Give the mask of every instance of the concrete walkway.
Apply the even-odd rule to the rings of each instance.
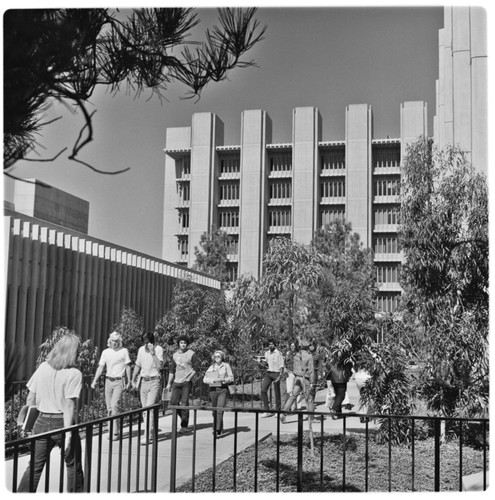
[[[107,438],[108,434],[104,433],[100,446],[96,435],[93,439],[91,478],[92,491],[110,492],[141,492],[151,489],[151,466],[153,445],[140,445],[137,426],[130,437],[128,429],[124,429],[123,440],[110,442]],[[214,437],[212,431],[212,416],[210,411],[198,410],[190,413],[190,428],[195,427],[196,431],[182,435],[178,434],[177,445],[176,487],[192,479],[194,475],[211,468],[213,464]],[[234,433],[235,413],[227,410],[224,414],[224,436],[216,439],[216,464],[219,464],[255,443],[256,439],[256,413],[237,412],[237,450],[234,449]],[[168,492],[170,487],[171,428],[172,415],[166,415],[159,418],[157,491]],[[343,420],[334,420],[330,418],[328,409],[324,405],[326,390],[317,392],[316,401],[316,411],[324,415],[324,433],[341,433],[343,428]],[[277,420],[275,416],[264,418],[259,416],[257,440],[262,441],[271,435],[277,436]],[[51,455],[50,491],[58,491],[58,481],[60,466],[60,452],[56,448]],[[280,423],[280,432],[284,434],[297,433],[297,415],[288,415],[286,424]],[[348,417],[346,421],[346,432],[364,432],[364,426],[357,417]],[[358,395],[356,387],[352,379],[348,386],[348,392],[354,411],[358,409]],[[6,476],[7,488],[11,490],[12,461],[7,461],[6,466]],[[19,458],[19,476],[23,473],[28,463],[29,456]],[[321,428],[320,419],[313,423],[313,430],[318,434]],[[44,491],[44,473],[37,491]],[[306,416],[304,422],[304,431],[309,430]]]

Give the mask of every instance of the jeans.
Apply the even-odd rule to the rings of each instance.
[[[265,411],[269,411],[269,405],[267,392],[273,381],[274,386],[275,398],[275,410],[281,410],[281,403],[280,380],[277,383],[276,381],[280,376],[280,372],[271,372],[267,371],[262,381],[261,390],[261,397],[262,405]]]
[[[107,410],[108,416],[113,416],[118,414],[118,409],[119,403],[122,399],[123,387],[123,380],[118,380],[112,381],[107,378],[105,382],[105,399]],[[113,435],[119,435],[119,420],[115,419],[113,427]]]
[[[140,397],[142,408],[156,404],[159,400],[161,393],[161,382],[159,378],[147,381],[141,379]],[[143,414],[144,420],[144,436],[148,436],[148,427],[147,429],[148,417],[150,420],[150,429],[153,425],[153,413],[149,412]]]
[[[225,407],[226,403],[227,395],[227,388],[216,387],[218,388],[210,388],[210,396],[211,402],[213,407]],[[223,432],[223,411],[214,411],[212,412],[214,424],[214,429],[218,432]]]
[[[170,405],[175,405],[188,406],[189,404],[189,397],[191,389],[191,382],[184,382],[180,383],[174,383],[172,386],[172,392],[171,396]],[[178,413],[181,419],[181,428],[187,428],[189,420],[189,410],[179,410]]]
[[[55,445],[62,447],[62,434],[57,434],[50,437],[33,442],[31,446],[35,446],[34,459],[34,464],[30,463],[25,472],[18,487],[18,492],[36,492],[37,487],[46,462],[49,455]],[[71,432],[71,439],[70,446],[65,449],[64,459],[66,464],[67,472],[66,483],[68,492],[83,492],[84,480],[82,465],[81,440],[77,431]],[[39,434],[59,429],[64,427],[63,416],[47,416],[40,414],[35,423],[33,429],[33,434]],[[30,481],[31,467],[32,465],[34,474],[32,487],[30,487]],[[55,470],[51,473],[57,473]]]
[[[335,400],[332,409],[337,413],[341,413],[342,411],[342,403],[344,400],[346,392],[347,384],[347,383],[343,382],[345,383],[333,383],[333,385],[335,393]]]

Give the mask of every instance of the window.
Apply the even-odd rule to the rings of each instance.
[[[181,167],[182,177],[184,177],[190,174],[191,170],[190,163],[190,157],[188,156],[186,156],[181,159]]]
[[[398,180],[383,179],[379,179],[375,181],[375,196],[394,196],[399,194],[400,190],[400,181]]]
[[[393,295],[379,295],[377,298],[377,311],[388,313],[392,313],[398,309],[400,301],[400,294],[395,294]]]
[[[376,237],[374,251],[377,254],[396,254],[400,252],[399,244],[397,237]]]
[[[345,169],[345,148],[342,147],[324,151],[321,156],[321,167],[322,171],[334,170],[339,169]]]
[[[189,227],[189,212],[187,211],[182,210],[180,211],[179,212],[179,224],[182,230],[183,229],[188,229]]]
[[[183,237],[178,239],[178,248],[180,256],[183,257],[183,258],[188,256],[188,239]]]
[[[290,172],[292,169],[292,154],[289,152],[285,153],[282,153],[271,155],[269,159],[270,173],[279,172]]]
[[[239,227],[239,211],[235,210],[236,211],[219,211],[219,228],[235,228]]]
[[[320,185],[320,192],[321,198],[341,197],[345,197],[345,180],[323,180]]]
[[[291,226],[291,210],[270,210],[268,214],[269,220],[269,227],[273,228],[278,227],[284,227]]]
[[[238,274],[238,265],[235,263],[230,263],[228,264],[229,278],[230,282],[233,282],[237,280]]]
[[[238,240],[239,239],[230,237],[227,241],[227,254],[230,255],[237,255],[238,253]]]
[[[380,265],[376,267],[376,283],[398,283],[400,278],[400,265],[388,265],[384,266]]]
[[[190,201],[190,186],[188,182],[184,183],[179,183],[179,197],[181,201]]]
[[[372,161],[375,168],[393,168],[400,167],[400,144],[394,145],[373,145]]]
[[[239,200],[239,183],[220,183],[220,201]]]
[[[278,182],[271,182],[269,185],[269,199],[292,199],[292,186],[291,181],[280,181]]]
[[[221,157],[220,162],[220,174],[231,174],[240,172],[240,156],[236,155],[225,156]]]
[[[345,209],[322,209],[320,214],[321,216],[321,227],[325,227],[328,224],[338,219],[339,220],[344,221],[345,217]]]
[[[375,225],[394,225],[399,223],[399,215],[400,211],[398,207],[389,207],[391,208],[377,209],[375,211]]]

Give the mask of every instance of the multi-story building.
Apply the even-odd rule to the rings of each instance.
[[[395,309],[400,295],[399,274],[403,257],[397,241],[398,203],[401,158],[407,144],[427,134],[427,115],[425,102],[407,102],[401,105],[401,134],[397,139],[373,139],[371,106],[364,104],[347,106],[345,141],[324,141],[321,137],[321,116],[317,108],[309,107],[293,109],[293,137],[290,143],[272,143],[272,122],[264,110],[250,110],[242,112],[241,145],[223,145],[223,122],[213,113],[200,113],[193,115],[191,127],[168,128],[166,136],[164,232],[163,258],[189,266],[194,263],[194,248],[198,246],[202,234],[218,228],[232,236],[229,257],[232,278],[245,273],[260,277],[263,256],[272,237],[287,236],[306,244],[311,241],[317,229],[338,218],[352,222],[353,230],[359,234],[363,245],[374,250],[379,295],[378,308],[387,312]]]
[[[337,218],[351,222],[364,245],[373,249],[379,293],[377,307],[379,311],[390,312],[396,309],[401,293],[399,281],[403,256],[397,238],[401,163],[407,145],[428,134],[426,102],[404,102],[400,108],[400,132],[398,138],[373,138],[371,106],[364,104],[349,105],[346,109],[345,139],[341,141],[322,140],[321,116],[317,108],[307,107],[293,109],[292,140],[288,143],[272,143],[272,121],[264,110],[249,110],[242,113],[240,145],[223,145],[223,122],[213,113],[193,114],[191,127],[168,128],[166,132],[163,255],[164,259],[191,266],[195,261],[194,248],[198,247],[201,235],[216,228],[226,231],[231,237],[229,259],[232,279],[247,272],[260,277],[263,256],[272,237],[284,235],[303,243],[310,243],[317,229]],[[434,136],[438,145],[459,144],[469,155],[474,165],[486,170],[487,150],[486,16],[483,8],[445,8],[445,26],[439,33],[439,71]]]

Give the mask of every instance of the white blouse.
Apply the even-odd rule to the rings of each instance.
[[[234,382],[234,378],[232,370],[228,363],[222,362],[220,365],[214,364],[209,367],[206,373],[218,372],[219,382],[226,384]],[[211,383],[211,379],[205,374],[203,381],[205,384]]]

